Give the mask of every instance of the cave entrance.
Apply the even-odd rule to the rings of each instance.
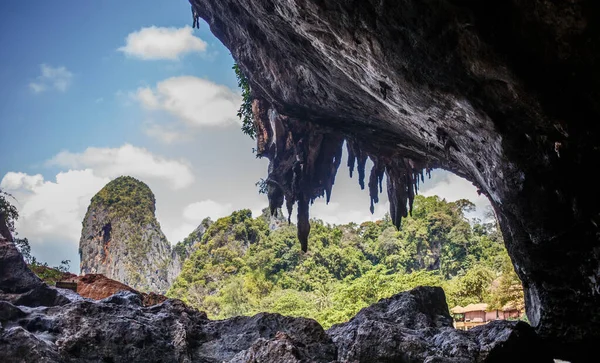
[[[373,269],[363,274],[358,274],[350,284],[356,287],[365,298],[362,303],[374,303],[380,299],[419,285],[433,285],[443,287],[446,293],[447,301],[457,328],[468,329],[495,320],[527,320],[522,285],[509,258],[500,229],[488,197],[479,193],[474,185],[465,179],[445,170],[437,169],[419,185],[419,195],[415,198],[413,214],[403,219],[401,228],[397,230],[390,221],[386,179],[382,183],[380,196],[372,215],[369,210],[370,197],[368,191],[361,189],[357,181],[356,174],[351,178],[345,168],[348,156],[344,148],[341,165],[336,177],[331,199],[327,205],[325,197],[316,199],[310,208],[312,233],[317,234],[309,238],[309,255],[313,247],[319,250],[314,254],[320,254],[323,247],[318,240],[325,229],[341,230],[340,245],[350,244],[372,264]],[[346,296],[348,305],[357,304],[354,299]],[[368,159],[366,167],[367,173],[374,164]]]

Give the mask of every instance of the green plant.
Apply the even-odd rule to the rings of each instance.
[[[238,83],[238,87],[242,90],[242,103],[238,111],[237,115],[242,122],[241,130],[253,139],[255,139],[256,135],[256,129],[254,125],[253,119],[252,106],[252,100],[251,91],[248,80],[243,73],[240,68],[238,64],[234,64],[232,68],[236,75]]]
[[[1,189],[0,190],[0,226],[6,226],[8,230],[3,232],[15,233],[14,223],[18,219],[19,215],[17,210],[15,206],[10,203],[9,199],[14,199],[14,197],[10,194]],[[8,237],[7,235],[3,237]]]
[[[178,298],[206,312],[212,318],[226,318],[235,315],[250,315],[262,311],[314,318],[326,328],[349,319],[361,309],[381,299],[418,286],[443,286],[450,306],[491,301],[495,298],[510,301],[522,290],[504,249],[501,237],[494,228],[466,221],[463,212],[472,206],[468,201],[448,202],[435,196],[431,197],[416,196],[413,216],[406,217],[401,231],[396,231],[388,217],[376,222],[366,222],[362,224],[329,225],[315,219],[311,220],[310,251],[305,254],[301,252],[294,225],[282,224],[273,230],[269,229],[270,215],[268,211],[253,219],[249,210],[238,211],[213,223],[195,244],[196,249],[186,261],[181,273],[166,295]],[[499,289],[492,289],[492,281],[504,275],[507,281],[500,280]]]

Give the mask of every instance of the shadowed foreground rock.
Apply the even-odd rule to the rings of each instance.
[[[0,236],[0,301],[5,301],[19,305],[29,306],[33,307],[38,306],[45,306],[64,305],[70,301],[61,295],[55,290],[49,287],[28,268],[21,254],[15,247],[13,243],[8,241]]]
[[[0,362],[283,362],[287,363],[312,362],[504,362],[550,362],[531,327],[523,323],[505,322],[492,323],[467,332],[453,330],[443,292],[440,288],[422,287],[398,294],[363,310],[349,322],[337,325],[325,332],[315,320],[263,313],[250,317],[239,317],[213,322],[204,314],[188,307],[180,301],[171,299],[150,307],[144,307],[141,296],[135,292],[123,291],[99,301],[83,298],[67,290],[55,290],[32,278],[25,264],[15,258],[21,258],[12,243],[2,241],[0,259],[3,276],[12,276],[10,283],[26,294],[30,291],[52,291],[65,305],[56,305],[54,300],[19,306],[12,303],[18,301],[3,293],[0,303]],[[3,278],[3,291],[7,286]]]

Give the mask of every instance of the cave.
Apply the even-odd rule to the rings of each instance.
[[[111,223],[106,223],[102,228],[102,240],[105,245],[109,243],[111,239],[111,232],[112,228]]]
[[[397,226],[410,210],[412,200],[425,173],[436,168],[446,169],[472,182],[489,199],[497,215],[512,262],[523,283],[529,321],[554,356],[574,361],[586,361],[594,357],[594,343],[600,340],[600,194],[593,178],[584,172],[599,167],[600,65],[600,3],[590,0],[522,0],[481,2],[464,0],[291,0],[287,1],[191,0],[192,5],[232,54],[250,84],[258,154],[270,160],[267,184],[271,209],[297,204],[298,234],[304,250],[310,229],[308,222],[310,205],[316,197],[330,198],[344,141],[352,158],[348,165],[376,203],[380,192],[387,192],[390,199],[390,215]],[[365,170],[366,158],[373,160],[373,169]],[[387,191],[379,189],[384,177],[387,181]]]

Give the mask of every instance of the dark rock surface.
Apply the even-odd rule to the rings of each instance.
[[[541,341],[530,326],[521,322],[498,321],[467,331],[456,330],[452,326],[452,319],[449,315],[442,288],[420,287],[383,300],[361,311],[347,323],[335,325],[328,332],[338,349],[338,360],[342,362],[502,362],[552,362],[551,356],[544,349]]]
[[[0,237],[0,301],[6,301],[17,305],[21,305],[33,307],[38,306],[46,306],[63,305],[70,301],[55,290],[49,287],[28,268],[20,253],[12,243]]]
[[[351,172],[356,165],[362,186],[367,156],[375,162],[367,185],[373,202],[377,202],[378,185],[386,174],[392,218],[396,224],[407,213],[420,176],[430,168],[445,168],[473,182],[491,201],[498,215],[508,251],[525,288],[528,318],[551,350],[570,360],[584,359],[594,354],[600,333],[600,192],[593,177],[577,174],[600,167],[600,2],[592,0],[523,0],[478,2],[465,0],[283,0],[191,0],[192,5],[233,55],[252,87],[259,153],[270,159],[268,183],[271,208],[298,203],[298,233],[304,249],[309,231],[308,208],[314,197],[330,196],[344,139],[348,143]]]
[[[239,317],[218,321],[207,320],[206,314],[189,308],[182,301],[170,299],[146,308],[139,293],[122,291],[99,301],[81,298],[71,298],[65,305],[29,307],[6,301],[4,294],[0,303],[0,362],[256,362],[324,362],[507,362],[551,362],[532,328],[523,323],[503,322],[492,323],[467,332],[453,330],[443,291],[439,288],[421,287],[394,296],[363,310],[348,323],[336,325],[327,332],[314,320],[263,313],[250,317]],[[25,281],[13,281],[24,289],[40,289],[37,281],[28,278],[26,265],[15,263],[10,269],[3,270],[13,276],[24,276]],[[11,250],[17,250],[9,241],[4,249],[11,253],[0,255],[0,262],[15,262]]]

